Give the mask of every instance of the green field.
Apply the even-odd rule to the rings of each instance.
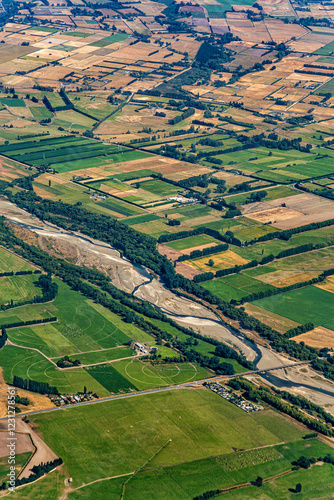
[[[65,411],[30,417],[48,444],[64,461],[75,486],[101,478],[130,472],[137,469],[147,461],[167,440],[171,439],[167,446],[150,462],[149,467],[153,468],[230,453],[234,451],[298,440],[305,433],[304,429],[274,412],[264,411],[248,415],[240,409],[208,390],[175,390],[116,401],[69,409]]]
[[[18,328],[9,330],[9,336],[16,344],[26,347],[38,348],[45,355],[51,357],[67,355],[74,353],[110,348],[125,344],[132,338],[139,341],[152,338],[133,325],[125,323],[116,315],[103,307],[87,299],[79,293],[73,291],[58,279],[59,292],[56,298],[52,303],[23,306],[18,309],[13,309],[0,313],[0,322],[2,323],[35,318],[39,319],[43,310],[43,317],[57,316],[58,322],[49,324]]]
[[[5,98],[1,97],[0,100],[1,104],[10,107],[26,107],[26,105],[24,101],[20,99],[9,98]]]
[[[228,1],[228,4],[224,6],[222,5],[208,4],[210,5],[205,4],[204,7],[207,11],[210,18],[224,18],[225,16],[225,11],[229,9],[231,5]]]
[[[80,361],[80,363],[84,365],[89,364],[99,363],[108,361],[112,361],[131,356],[134,354],[134,351],[127,347],[120,346],[108,349],[93,351],[94,352],[78,353],[71,356],[71,359],[76,359]],[[52,358],[55,362],[61,358],[57,357]]]
[[[117,42],[122,41],[129,37],[129,35],[125,33],[115,33],[115,34],[102,39],[97,41],[90,44],[92,46],[100,47],[104,47]]]
[[[5,249],[0,247],[0,273],[13,271],[14,273],[20,271],[25,271],[34,270],[34,267],[29,263],[17,255]],[[38,277],[35,276],[36,281]]]
[[[334,487],[333,474],[333,466],[326,464],[319,466],[314,466],[309,470],[301,470],[290,473],[291,461],[299,457],[298,453],[309,457],[309,450],[322,456],[333,449],[323,444],[312,441],[311,446],[303,442],[297,442],[290,444],[240,453],[231,454],[149,471],[142,471],[131,479],[126,486],[124,499],[129,500],[145,500],[150,497],[159,500],[191,500],[197,495],[211,490],[232,487],[239,484],[244,484],[254,480],[259,476],[266,478],[279,474],[286,473],[286,475],[268,482],[264,482],[261,488],[251,486],[227,493],[223,493],[225,498],[236,500],[244,499],[249,500],[259,499],[264,500],[274,499],[278,500],[298,497],[309,500],[330,498]],[[86,499],[88,495],[102,500],[107,499],[106,490],[116,498],[120,498],[124,477],[88,486],[69,495],[70,500]],[[224,463],[235,463],[235,457],[240,457],[238,468],[231,471]],[[292,492],[298,482],[303,485],[302,495],[297,495]],[[243,466],[242,460],[247,460],[247,466]]]
[[[34,285],[38,278],[34,275],[24,275],[20,276],[0,277],[0,305],[7,304],[13,301],[14,305],[19,302],[31,300],[36,296],[41,296],[42,294],[41,289]]]
[[[178,187],[163,181],[159,180],[150,180],[148,181],[144,181],[140,183],[139,184],[140,188],[147,191],[159,196],[166,196],[175,194],[179,192],[180,188]]]
[[[75,369],[70,371],[58,371],[53,364],[40,354],[35,351],[9,345],[7,345],[0,350],[0,362],[3,369],[4,380],[8,383],[12,383],[14,374],[25,379],[30,378],[37,381],[44,382],[48,382],[51,386],[56,386],[59,392],[67,394],[82,391],[85,385],[88,391],[96,392],[100,396],[106,396],[111,393],[107,390],[92,377],[88,373],[84,368]]]
[[[33,115],[33,116],[39,120],[40,120],[53,117],[53,113],[43,106],[32,106],[29,108]]]
[[[122,221],[124,223],[131,226],[135,226],[136,224],[140,224],[150,222],[159,219],[159,217],[154,214],[147,214],[140,216],[136,217],[132,217]]]
[[[0,152],[9,157],[32,166],[46,165],[50,166],[59,172],[66,172],[83,168],[103,165],[107,163],[115,163],[134,160],[148,157],[150,154],[134,150],[119,149],[117,145],[106,144],[81,137],[65,136],[66,137],[49,138],[36,141],[24,141],[0,146]],[[94,124],[93,120],[72,110],[63,111],[57,112],[57,119],[52,123],[56,126],[60,122],[65,123],[69,126],[74,123],[77,127],[81,127],[85,130]],[[59,96],[50,93],[50,99],[53,97],[60,99]]]
[[[128,379],[120,374],[113,366],[109,364],[103,365],[98,365],[86,368],[87,373],[92,377],[108,391],[113,393],[122,392],[128,392],[131,390],[137,390],[136,386],[131,383]]]
[[[318,55],[322,55],[326,56],[331,55],[334,51],[334,41],[320,48],[315,51],[314,54]]]
[[[17,346],[6,346],[0,352],[0,363],[4,370],[4,377],[7,382],[11,383],[14,375],[39,381],[47,381],[58,388],[60,392],[72,392],[81,390],[84,385],[102,395],[108,395],[110,391],[117,392],[133,386],[130,378],[125,377],[110,365],[104,370],[110,374],[103,377],[96,375],[101,370],[96,368],[91,373],[83,367],[64,372],[56,370],[50,358],[54,358],[53,363],[66,354],[73,359],[78,359],[84,364],[98,363],[130,357],[134,352],[124,345],[131,340],[154,343],[154,338],[150,336],[132,324],[123,322],[118,316],[102,306],[87,299],[79,293],[73,291],[58,279],[59,292],[55,300],[49,303],[28,305],[0,312],[0,324],[57,316],[56,322],[26,327],[7,329],[8,338]],[[161,377],[156,377],[156,382],[160,383]]]
[[[267,194],[262,200],[263,202],[278,199],[283,197],[294,196],[300,193],[299,192],[289,187],[283,186],[280,186],[271,188],[261,189],[261,191],[265,191]],[[237,205],[242,205],[245,201],[250,199],[251,193],[256,192],[256,190],[241,194],[234,195],[232,196],[228,196],[227,200],[229,203],[233,202]]]
[[[295,290],[278,295],[258,300],[254,302],[255,305],[303,324],[308,322],[312,322],[317,326],[323,326],[334,331],[334,321],[333,317],[334,303],[334,294],[314,286],[310,286]]]
[[[132,360],[122,360],[112,365],[115,369],[115,370],[129,380],[138,390],[143,390],[155,387],[164,387],[169,385],[185,383],[194,380],[202,379],[210,377],[214,375],[213,372],[200,366],[196,363],[166,364],[152,366],[150,363],[145,363],[137,359]]]
[[[39,31],[41,32],[54,33],[60,30],[58,29],[57,29],[45,26],[42,26],[38,25],[40,26],[35,26],[28,28],[28,30]]]
[[[27,452],[25,453],[17,454],[15,457],[16,477],[17,477],[20,471],[25,465],[27,463],[31,456],[31,452]],[[1,457],[0,460],[0,484],[2,484],[5,480],[6,482],[8,478],[7,474],[8,474],[10,469],[10,465],[8,463],[8,457]]]
[[[254,293],[274,289],[273,286],[263,283],[262,282],[244,274],[235,274],[205,282],[200,285],[224,300],[229,301],[233,299],[238,300],[252,293]]]
[[[59,182],[57,178],[51,180],[48,175],[47,177],[40,176],[37,180],[33,182],[34,190],[39,192],[39,195],[51,199],[61,199],[63,202],[73,204],[80,203],[87,209],[93,212],[102,213],[111,217],[122,218],[131,216],[143,213],[143,209],[120,199],[110,196],[106,194],[106,199],[99,201],[91,198],[94,192],[90,185],[88,190],[84,185],[70,182]]]
[[[220,244],[221,242],[212,237],[205,234],[201,234],[203,235],[199,235],[181,239],[169,242],[166,243],[166,245],[175,250],[179,250],[179,251],[198,246],[210,243],[213,243]]]

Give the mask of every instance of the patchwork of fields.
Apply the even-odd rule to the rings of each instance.
[[[333,424],[334,272],[334,11],[329,2],[288,2],[284,0],[202,0],[196,2],[95,2],[42,0],[38,3],[3,5],[0,38],[0,201],[2,217],[0,223],[0,417],[8,414],[7,384],[17,384],[16,413],[33,411],[25,421],[63,461],[53,472],[12,494],[19,499],[191,500],[223,495],[233,500],[332,499],[334,488],[332,458],[318,459],[332,453]],[[218,375],[234,389],[222,398],[201,384],[192,383]],[[40,273],[49,273],[48,286],[57,282],[58,292],[52,300],[39,303],[44,286],[35,284]],[[245,372],[311,359],[307,366],[285,368],[272,375]],[[7,479],[8,464],[0,452],[0,484]],[[257,411],[242,411],[241,397],[259,404]],[[48,398],[46,383],[68,397]],[[31,453],[17,453],[17,470]],[[245,376],[232,382],[227,376],[237,374]],[[95,239],[82,249],[84,238]],[[45,411],[57,404],[62,411]],[[36,467],[43,473],[48,466]]]
[[[249,415],[209,391],[194,391],[184,390],[143,396],[135,400],[128,400],[125,406],[119,401],[95,405],[85,409],[75,409],[59,413],[51,418],[48,414],[33,417],[33,421],[52,448],[65,459],[74,482],[74,487],[101,478],[129,473],[139,468],[150,458],[149,463],[125,485],[125,495],[130,498],[145,498],[153,493],[158,498],[191,498],[205,491],[242,484],[259,475],[266,477],[286,472],[291,468],[291,462],[302,454],[306,456],[326,454],[331,448],[317,440],[306,442],[301,439],[304,433],[303,428],[268,410]],[[90,495],[98,495],[102,499],[119,494],[125,481],[129,476],[109,480],[107,489],[100,484],[88,485],[70,494],[70,498],[78,499]],[[88,448],[84,464],[78,458]],[[65,446],[64,440],[59,439],[60,433],[71,446]],[[82,436],[82,440],[73,439],[79,432]],[[155,488],[157,480],[160,484],[159,493]],[[95,445],[88,444],[93,436]],[[165,448],[153,456],[165,444]]]

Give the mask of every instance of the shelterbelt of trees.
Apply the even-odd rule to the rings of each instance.
[[[240,327],[255,331],[269,342],[274,349],[280,352],[285,352],[295,358],[302,360],[312,359],[315,367],[323,372],[325,376],[334,380],[334,358],[329,355],[320,363],[318,359],[318,351],[308,346],[299,344],[283,336],[257,319],[250,316],[241,308],[237,308],[232,304],[222,300],[211,292],[182,276],[176,273],[172,263],[158,252],[156,246],[156,240],[146,235],[139,233],[118,221],[112,219],[107,216],[94,214],[81,207],[43,199],[31,192],[22,191],[10,197],[17,205],[40,218],[54,223],[66,229],[79,231],[94,238],[104,241],[113,246],[134,263],[142,264],[159,274],[166,287],[198,298],[213,305],[229,318],[239,322]],[[66,282],[72,274],[68,263],[64,263],[57,271]],[[78,268],[78,276],[82,277],[93,272],[84,268]],[[292,234],[302,232],[306,227],[314,229],[314,224],[294,229]],[[55,268],[55,262],[50,266]],[[46,254],[49,260],[52,258]]]

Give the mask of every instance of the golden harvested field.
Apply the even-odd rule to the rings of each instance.
[[[184,262],[188,265],[202,272],[208,272],[212,270],[216,270],[225,269],[238,265],[246,264],[249,260],[244,259],[237,254],[231,250],[227,250],[227,251],[207,256],[192,260],[186,261]],[[208,266],[209,260],[213,260],[214,263],[213,266]],[[187,253],[194,249],[187,249]]]
[[[238,36],[242,41],[251,42],[253,43],[270,42],[271,38],[266,27],[265,23],[262,21],[253,23],[247,20],[240,20],[228,19],[228,25],[234,36]]]
[[[263,282],[269,284],[278,288],[289,286],[293,284],[302,282],[310,280],[318,276],[317,272],[311,273],[313,272],[301,272],[297,270],[286,270],[288,271],[280,270],[276,270],[278,271],[261,275],[257,279]]]
[[[302,342],[309,346],[317,349],[326,348],[334,349],[334,331],[320,326],[309,332],[293,337],[293,340],[299,343]]]
[[[302,216],[302,212],[297,211],[286,207],[278,207],[276,208],[271,208],[267,210],[257,211],[259,212],[254,212],[246,216],[249,218],[256,221],[263,223],[267,223],[269,222],[273,224],[292,219],[292,218]]]
[[[270,15],[275,16],[293,16],[293,12],[291,8],[291,6],[288,0],[264,0],[261,3],[264,13]]]
[[[5,180],[11,182],[12,180],[17,178],[23,175],[29,175],[30,171],[29,173],[28,167],[24,167],[14,162],[15,161],[8,160],[2,157],[0,157],[0,178],[1,180]]]
[[[44,409],[54,407],[54,405],[47,396],[35,393],[30,392],[22,389],[18,389],[18,392],[21,397],[26,397],[30,400],[30,404],[27,410],[23,410],[26,411],[42,410]],[[8,415],[8,385],[5,383],[2,372],[4,370],[0,367],[0,417],[4,417]]]
[[[90,176],[94,180],[102,179],[111,175],[124,172],[131,172],[143,169],[149,169],[164,175],[188,169],[193,169],[194,165],[189,164],[176,160],[156,155],[154,156],[137,160],[115,163],[106,164],[99,167],[95,167],[84,169],[80,169],[80,175],[85,176]],[[62,174],[62,177],[71,180],[73,175],[77,175],[79,171],[75,171],[67,172]]]
[[[329,292],[334,293],[334,276],[330,276],[324,281],[326,282],[319,283],[314,286],[316,286]]]
[[[166,117],[156,117],[149,107],[140,109],[141,105],[135,106],[127,105],[122,108],[122,110],[103,122],[101,124],[96,130],[97,135],[109,136],[113,136],[119,133],[126,133],[130,128],[132,132],[137,132],[145,127],[155,130],[168,127],[168,120],[178,114],[172,110],[166,110]],[[133,80],[134,79],[128,76],[129,80]],[[139,82],[141,87],[143,88],[143,84]]]
[[[276,314],[250,303],[246,303],[242,306],[245,307],[245,311],[252,316],[260,321],[281,333],[285,333],[286,331],[299,325],[299,323],[295,322],[277,314]]]

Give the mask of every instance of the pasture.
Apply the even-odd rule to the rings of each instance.
[[[252,293],[254,293],[269,290],[275,288],[269,284],[266,284],[245,274],[235,274],[205,282],[200,285],[206,288],[224,300],[230,301],[232,299],[238,300]]]
[[[34,270],[34,266],[17,255],[8,250],[4,248],[0,247],[0,273],[13,271],[14,273],[20,271],[25,271]],[[39,277],[35,275],[35,280]]]
[[[171,184],[165,182],[160,180],[147,180],[149,181],[144,181],[139,183],[140,188],[146,191],[148,191],[154,194],[162,197],[165,196],[177,194],[180,190],[180,188]]]
[[[33,183],[33,187],[36,194],[44,198],[59,200],[60,199],[66,203],[75,204],[79,202],[82,206],[91,211],[97,213],[102,213],[117,218],[122,218],[139,214],[144,212],[141,208],[112,196],[105,196],[106,200],[97,197],[94,190],[95,183],[91,184],[87,187],[82,184],[74,183],[47,173],[40,176]]]
[[[42,296],[41,289],[35,286],[34,283],[39,278],[35,275],[25,275],[21,276],[0,277],[0,305],[11,303],[9,302],[18,303],[24,301],[32,300],[36,296]]]
[[[127,473],[137,469],[147,461],[167,440],[172,439],[167,445],[150,463],[150,468],[176,464],[190,460],[196,460],[231,452],[235,449],[241,450],[284,442],[295,441],[305,433],[304,429],[272,411],[264,411],[248,415],[240,409],[208,390],[192,390],[182,389],[130,398],[125,401],[116,401],[69,409],[65,412],[58,412],[30,417],[33,423],[51,448],[63,459],[75,486],[108,476]],[[75,437],[80,435],[80,441]]]
[[[279,453],[277,446],[266,451],[262,450],[256,451],[263,462],[257,465],[247,467],[234,471],[227,472],[220,466],[219,458],[211,458],[152,471],[142,471],[134,476],[126,486],[125,500],[145,500],[149,497],[153,497],[159,500],[171,499],[175,500],[180,499],[191,500],[200,494],[212,490],[231,487],[248,482],[259,475],[265,477],[286,472],[291,465],[288,459]],[[303,492],[303,498],[310,500],[317,498],[318,493],[322,494],[322,498],[329,498],[333,488],[332,465],[325,464],[320,467],[316,466],[309,470],[303,470],[263,483],[262,487],[251,486],[223,494],[230,500],[239,500],[241,494],[243,499],[250,500],[273,500],[287,498],[292,498],[291,492],[298,482],[306,486]],[[122,488],[125,478],[114,479],[90,485],[69,494],[69,500],[79,500],[90,497],[108,500],[112,494],[116,499],[122,495]],[[270,455],[274,457],[276,453],[280,457],[270,461]],[[331,448],[322,448],[322,453],[329,452]],[[231,455],[225,455],[223,459],[232,459]],[[249,456],[251,452],[244,452],[245,456]],[[157,482],[160,486],[158,491],[156,487]],[[295,459],[299,458],[296,453]],[[273,474],[269,473],[271,468]]]
[[[334,330],[334,322],[332,313],[334,306],[334,294],[314,286],[308,286],[303,288],[294,290],[270,297],[258,300],[253,303],[257,306],[288,318],[294,321],[304,324],[311,321],[316,326],[322,326],[329,329]]]
[[[209,243],[214,243],[218,244],[220,242],[214,238],[205,234],[201,234],[203,235],[199,235],[181,239],[165,243],[167,246],[175,250],[181,251],[190,249],[198,246],[205,245]],[[183,252],[186,253],[188,252]]]

